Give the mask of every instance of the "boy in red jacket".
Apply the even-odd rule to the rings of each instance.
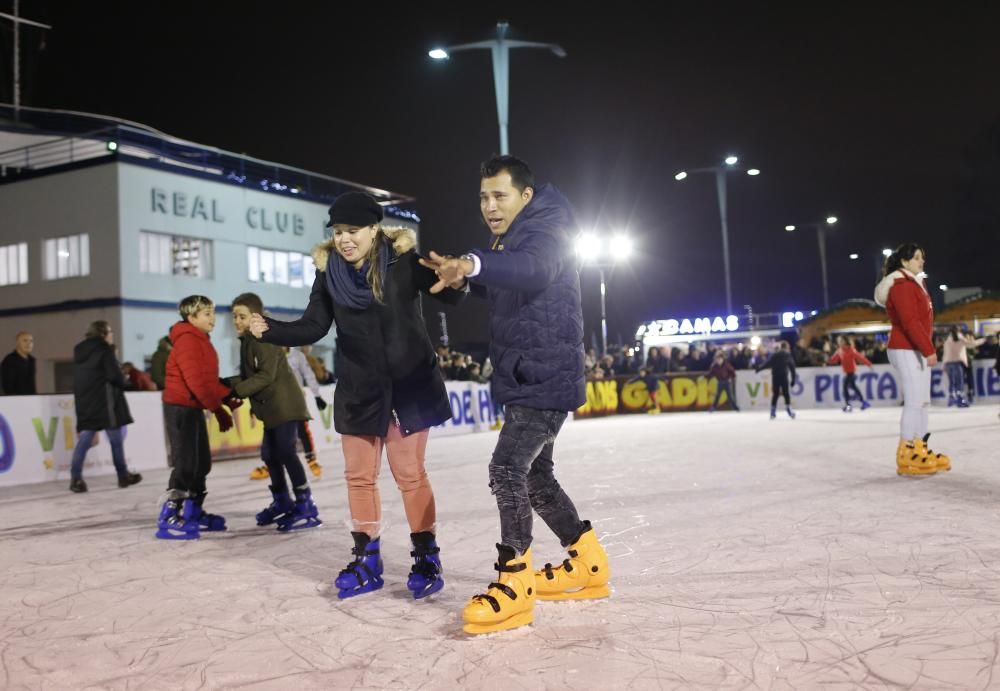
[[[206,492],[205,480],[211,468],[211,457],[204,409],[214,413],[221,431],[228,431],[232,426],[232,417],[223,404],[233,410],[243,403],[219,378],[218,356],[208,337],[215,324],[214,304],[208,297],[193,295],[182,300],[178,307],[182,319],[170,329],[170,339],[173,345],[167,361],[163,396],[164,416],[173,470],[169,481],[167,498],[161,510],[156,537],[162,539],[199,539],[201,530],[220,531],[227,529],[223,516],[205,513],[202,508]]]
[[[851,339],[841,335],[838,339],[839,348],[831,357],[827,363],[831,365],[841,364],[845,376],[843,382],[844,412],[851,412],[853,409],[850,402],[850,391],[853,390],[860,402],[862,411],[871,406],[863,397],[855,382],[857,365],[861,363],[873,368],[872,362],[861,353],[855,349]]]

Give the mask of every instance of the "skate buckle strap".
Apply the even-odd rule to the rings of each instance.
[[[554,578],[553,567],[551,563],[545,563],[544,572],[547,580],[553,580]],[[561,565],[567,573],[571,573],[574,569],[569,559],[564,559]],[[576,555],[575,551],[570,551],[571,556],[575,557]]]
[[[496,589],[499,590],[509,597],[512,601],[517,599],[517,594],[514,590],[503,584],[499,583],[490,583],[488,590]],[[488,602],[496,614],[499,613],[501,608],[496,598],[488,594],[478,594],[472,599],[479,599]]]
[[[505,564],[496,563],[493,565],[498,572],[517,573],[526,569],[526,565],[522,562],[514,564],[505,563]]]
[[[354,576],[357,580],[359,584],[363,584],[373,579],[374,575],[367,565],[359,560],[342,569],[339,575],[349,574]],[[362,575],[361,571],[362,569],[367,576],[367,578]]]

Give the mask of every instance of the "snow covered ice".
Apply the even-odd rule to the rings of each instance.
[[[997,643],[1000,638],[1000,425],[995,404],[965,410],[931,409],[931,447],[951,455],[954,470],[931,477],[897,477],[894,464],[899,408],[882,408],[848,414],[835,410],[802,410],[793,422],[782,413],[772,422],[766,412],[639,415],[570,422],[556,444],[557,473],[585,518],[589,518],[611,557],[613,596],[606,601],[538,603],[533,626],[476,638],[461,633],[461,608],[492,579],[499,522],[486,471],[496,433],[431,439],[427,464],[438,502],[439,535],[447,585],[438,596],[414,602],[405,588],[410,546],[401,504],[386,463],[380,480],[387,524],[383,532],[384,590],[341,602],[330,583],[351,556],[342,465],[336,453],[321,457],[325,476],[312,484],[324,527],[287,536],[254,525],[253,515],[269,502],[267,482],[246,479],[257,459],[217,463],[208,479],[207,510],[226,515],[231,530],[192,542],[162,542],[152,538],[167,471],[148,472],[139,486],[119,491],[112,476],[89,478],[91,492],[76,496],[63,482],[0,489],[0,688],[203,689],[618,689],[991,688],[1000,684]],[[540,519],[536,519],[535,565],[562,560],[564,553]]]

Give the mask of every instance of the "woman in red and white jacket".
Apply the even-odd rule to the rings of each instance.
[[[931,380],[931,369],[938,361],[932,339],[933,309],[931,300],[920,276],[926,260],[922,248],[914,243],[902,244],[886,259],[883,269],[884,278],[875,288],[875,301],[886,308],[892,327],[888,344],[888,359],[898,373],[903,395],[900,442],[897,448],[897,472],[901,475],[932,474],[940,470],[949,470],[951,466],[948,456],[932,452],[927,446]]]

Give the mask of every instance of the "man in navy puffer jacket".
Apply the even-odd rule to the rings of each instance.
[[[608,597],[608,559],[588,521],[581,520],[575,507],[554,476],[553,445],[567,414],[585,403],[583,329],[578,268],[574,247],[577,226],[568,201],[553,185],[536,186],[528,165],[513,156],[498,156],[482,164],[480,202],[483,217],[493,236],[488,250],[475,250],[458,258],[442,257],[432,252],[424,265],[435,269],[441,281],[431,291],[467,285],[474,294],[488,298],[490,306],[490,356],[494,369],[492,384],[494,398],[505,406],[505,422],[490,464],[490,485],[498,505],[501,527],[497,578],[486,594],[474,596],[463,612],[466,633],[485,633],[531,624],[535,597],[552,600]],[[551,564],[534,573],[531,558],[533,508],[569,550],[570,557],[554,568]]]

